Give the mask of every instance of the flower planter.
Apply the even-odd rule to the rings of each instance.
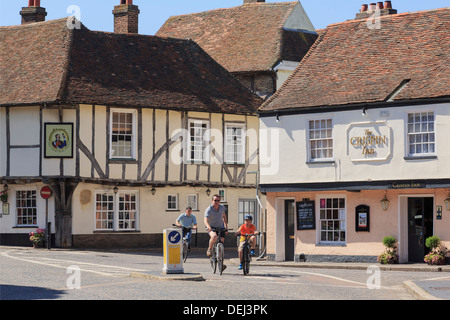
[[[44,243],[42,242],[38,243],[33,243],[33,248],[44,248]]]

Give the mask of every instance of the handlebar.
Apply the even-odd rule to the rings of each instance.
[[[254,231],[258,233],[256,234],[246,234],[236,233],[236,236],[245,236],[243,237],[257,236],[261,234],[257,231]]]
[[[189,227],[179,226],[175,224],[172,224],[172,226],[179,228],[183,229],[181,228],[190,229],[195,229],[193,227]]]

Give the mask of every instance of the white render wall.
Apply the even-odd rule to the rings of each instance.
[[[410,179],[435,179],[450,178],[450,146],[448,139],[450,132],[450,103],[413,106],[368,109],[366,116],[362,115],[362,110],[357,110],[328,113],[285,115],[280,115],[278,123],[275,117],[260,117],[260,124],[261,184],[332,182],[397,180]],[[407,143],[407,125],[408,113],[435,112],[435,142],[437,159],[405,160],[404,156],[408,156]],[[334,161],[323,163],[309,163],[309,151],[308,132],[309,120],[329,119],[333,120]],[[361,130],[365,128],[369,129],[376,134],[388,132],[388,143],[382,147],[376,147],[376,155],[362,156],[355,161],[355,149],[350,143],[350,135],[354,130],[355,126]]]

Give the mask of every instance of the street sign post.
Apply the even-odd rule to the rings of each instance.
[[[45,237],[47,246],[47,250],[51,248],[50,234],[50,224],[48,221],[48,200],[52,195],[52,190],[49,186],[45,186],[41,188],[40,193],[41,197],[46,200],[45,201],[46,205],[45,206]]]
[[[165,229],[163,233],[164,260],[163,273],[168,274],[180,274],[184,273],[182,254],[182,231],[179,229]]]

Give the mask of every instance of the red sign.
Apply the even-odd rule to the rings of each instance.
[[[52,195],[52,191],[50,187],[46,186],[45,186],[40,190],[40,194],[43,199],[47,199],[51,197]]]

